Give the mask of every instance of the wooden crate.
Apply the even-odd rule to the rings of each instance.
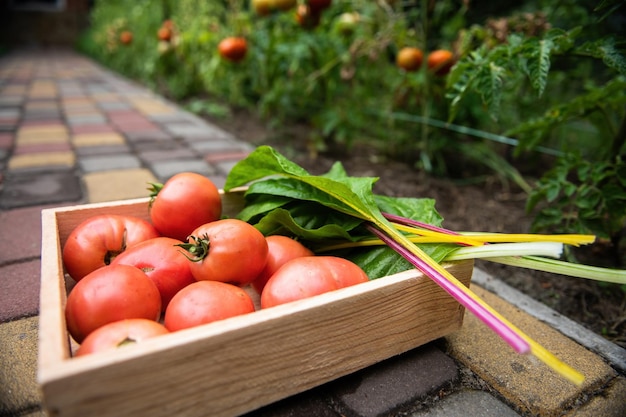
[[[118,350],[72,358],[72,341],[66,330],[64,311],[67,292],[61,257],[61,248],[71,230],[86,218],[103,213],[132,215],[148,219],[148,199],[136,199],[125,201],[49,209],[42,211],[42,272],[40,308],[38,381],[42,392],[44,406],[51,416],[196,416],[234,416],[250,411],[348,374],[446,335],[462,327],[464,309],[434,283],[415,270],[408,271],[326,294],[206,325],[169,334]],[[470,281],[473,264],[470,260],[445,266],[467,286]],[[224,213],[235,214],[242,203],[242,196],[236,192],[223,195]]]

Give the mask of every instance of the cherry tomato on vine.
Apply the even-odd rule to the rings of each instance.
[[[267,282],[261,294],[261,308],[271,307],[321,294],[349,286],[368,281],[368,277],[359,266],[343,258],[331,256],[298,257],[285,263]]]
[[[224,58],[230,61],[234,62],[238,62],[242,60],[245,56],[247,52],[247,42],[245,38],[239,37],[227,37],[221,41],[218,45],[218,50],[220,55]]]
[[[187,256],[191,259],[190,268],[191,272],[198,281],[208,280],[225,282],[242,286],[250,283],[259,275],[266,263],[268,248],[266,240],[262,233],[253,226],[243,221],[235,219],[223,219],[203,225],[193,231],[185,244],[180,246],[188,252]]]
[[[122,31],[119,38],[121,43],[125,45],[128,45],[132,43],[133,39],[133,33],[129,31]]]
[[[179,240],[166,237],[157,237],[135,245],[115,258],[111,265],[121,264],[133,266],[142,270],[156,285],[161,295],[162,308],[163,312],[174,295],[183,288],[195,281],[190,269],[190,263],[178,245],[184,243]]]
[[[67,298],[65,314],[68,330],[73,338],[80,343],[92,332],[103,325],[120,320],[132,318],[143,318],[157,321],[161,313],[161,297],[157,287],[140,269],[127,265],[110,265],[98,269],[86,276],[74,286]]]
[[[438,75],[444,75],[448,74],[451,68],[454,64],[454,56],[452,52],[447,50],[435,50],[428,55],[427,62],[428,69],[432,71]]]
[[[128,345],[138,343],[150,338],[169,333],[165,326],[155,321],[146,319],[126,319],[107,324],[91,332],[84,340],[76,352],[75,356],[82,356],[98,352],[113,350]]]
[[[255,312],[254,303],[248,294],[241,288],[231,284],[215,281],[199,281],[184,288],[172,299],[165,313],[164,324],[169,331],[176,331],[248,313]]]
[[[63,247],[62,258],[66,271],[74,280],[79,281],[86,275],[95,270],[111,263],[114,258],[133,245],[159,236],[158,231],[147,221],[133,216],[113,215],[106,214],[94,216],[85,220],[72,230]]]
[[[197,173],[186,172],[174,175],[163,184],[152,184],[152,199],[150,207],[150,218],[155,228],[164,236],[184,241],[194,229],[206,223],[217,220],[221,217],[222,209],[221,197],[217,188],[211,180]]]
[[[413,47],[403,47],[398,53],[396,58],[396,62],[397,66],[407,71],[417,71],[421,67],[423,59],[423,53],[420,49]]]
[[[251,284],[259,294],[262,293],[263,288],[272,275],[283,265],[288,261],[298,257],[309,256],[314,256],[313,252],[297,241],[286,236],[276,235],[266,237],[268,248],[267,261],[265,266],[261,272]]]

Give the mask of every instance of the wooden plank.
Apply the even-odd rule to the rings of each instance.
[[[448,334],[462,326],[464,309],[433,282],[414,270],[292,303],[170,334],[116,351],[71,359],[63,312],[66,294],[59,250],[72,227],[93,213],[137,213],[146,209],[147,199],[130,201],[56,209],[43,212],[42,280],[39,371],[38,377],[45,406],[51,414],[61,416],[119,416],[142,415],[229,416],[238,415],[345,375]],[[445,265],[461,281],[469,285],[473,265],[471,261]],[[227,214],[241,205],[241,194],[224,197]]]

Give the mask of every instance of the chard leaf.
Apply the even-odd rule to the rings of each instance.
[[[428,198],[418,198],[392,197],[379,195],[375,195],[375,200],[380,210],[384,212],[393,214],[430,224],[436,226],[441,226],[443,218],[435,209],[435,200]]]
[[[370,279],[375,279],[416,268],[399,254],[387,246],[378,246],[374,247],[353,250],[347,253],[340,255],[360,266],[367,274]],[[446,244],[421,244],[420,248],[433,259],[437,262],[442,262],[448,254],[458,248],[458,245]]]

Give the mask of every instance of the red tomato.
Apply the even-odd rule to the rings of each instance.
[[[87,335],[103,325],[116,321],[132,318],[144,318],[157,321],[161,313],[161,298],[157,287],[140,269],[126,265],[110,265],[98,269],[86,276],[78,282],[68,295],[65,312],[67,326],[71,335],[77,342],[81,343]]]
[[[420,49],[413,47],[404,47],[399,51],[397,56],[396,61],[397,66],[407,71],[417,71],[421,67],[423,58],[423,53]]]
[[[221,56],[226,59],[235,62],[241,61],[245,56],[247,52],[247,42],[245,38],[237,37],[227,37],[221,41],[218,45],[218,50]]]
[[[170,331],[175,331],[200,325],[248,313],[254,312],[254,304],[251,298],[242,288],[226,283],[214,281],[199,281],[188,286],[175,295],[168,307],[165,314],[164,325]]]
[[[266,240],[268,247],[267,261],[264,268],[252,284],[259,294],[262,292],[263,288],[271,276],[284,264],[288,261],[298,257],[309,256],[314,256],[313,252],[297,241],[289,237],[278,235],[268,236]]]
[[[265,286],[261,295],[261,307],[266,308],[317,295],[359,283],[368,281],[368,277],[360,267],[345,259],[332,256],[315,256],[313,257],[300,257],[287,262],[270,278]]]
[[[133,266],[142,270],[156,285],[161,295],[162,308],[163,312],[173,296],[183,288],[195,281],[190,269],[190,263],[181,248],[176,245],[184,243],[180,240],[164,237],[158,237],[140,243],[130,248],[115,258],[111,265],[121,264]]]
[[[83,356],[92,353],[116,349],[130,344],[139,343],[147,339],[164,334],[170,333],[163,325],[155,321],[146,319],[127,319],[107,324],[91,332],[84,340],[76,352],[75,356]]]
[[[157,37],[159,40],[166,41],[170,41],[172,36],[172,32],[171,28],[164,26],[160,28],[159,28],[157,32]]]
[[[312,13],[318,13],[327,8],[331,6],[332,0],[307,0],[306,4],[308,5]]]
[[[67,272],[74,280],[78,281],[91,272],[110,263],[118,255],[129,247],[146,240],[160,236],[157,230],[148,222],[142,219],[130,216],[112,215],[97,215],[86,220],[77,226],[69,235],[63,249],[62,258]]]
[[[132,43],[133,39],[133,33],[129,31],[122,31],[120,34],[120,42],[125,45],[128,45]]]
[[[266,263],[268,247],[265,237],[253,226],[243,221],[235,219],[223,219],[203,225],[192,232],[187,244],[180,246],[189,251],[188,255],[191,260],[190,266],[191,272],[198,281],[208,280],[225,282],[242,286],[250,283],[259,275]]]
[[[199,174],[188,172],[174,175],[162,185],[153,183],[153,198],[150,208],[150,216],[153,225],[162,235],[183,241],[185,241],[192,231],[203,224],[217,220],[221,217],[222,210],[221,197],[217,188],[211,180]]]
[[[447,50],[435,50],[428,55],[427,62],[428,69],[432,71],[438,75],[446,75],[454,64],[454,56],[452,52]]]

